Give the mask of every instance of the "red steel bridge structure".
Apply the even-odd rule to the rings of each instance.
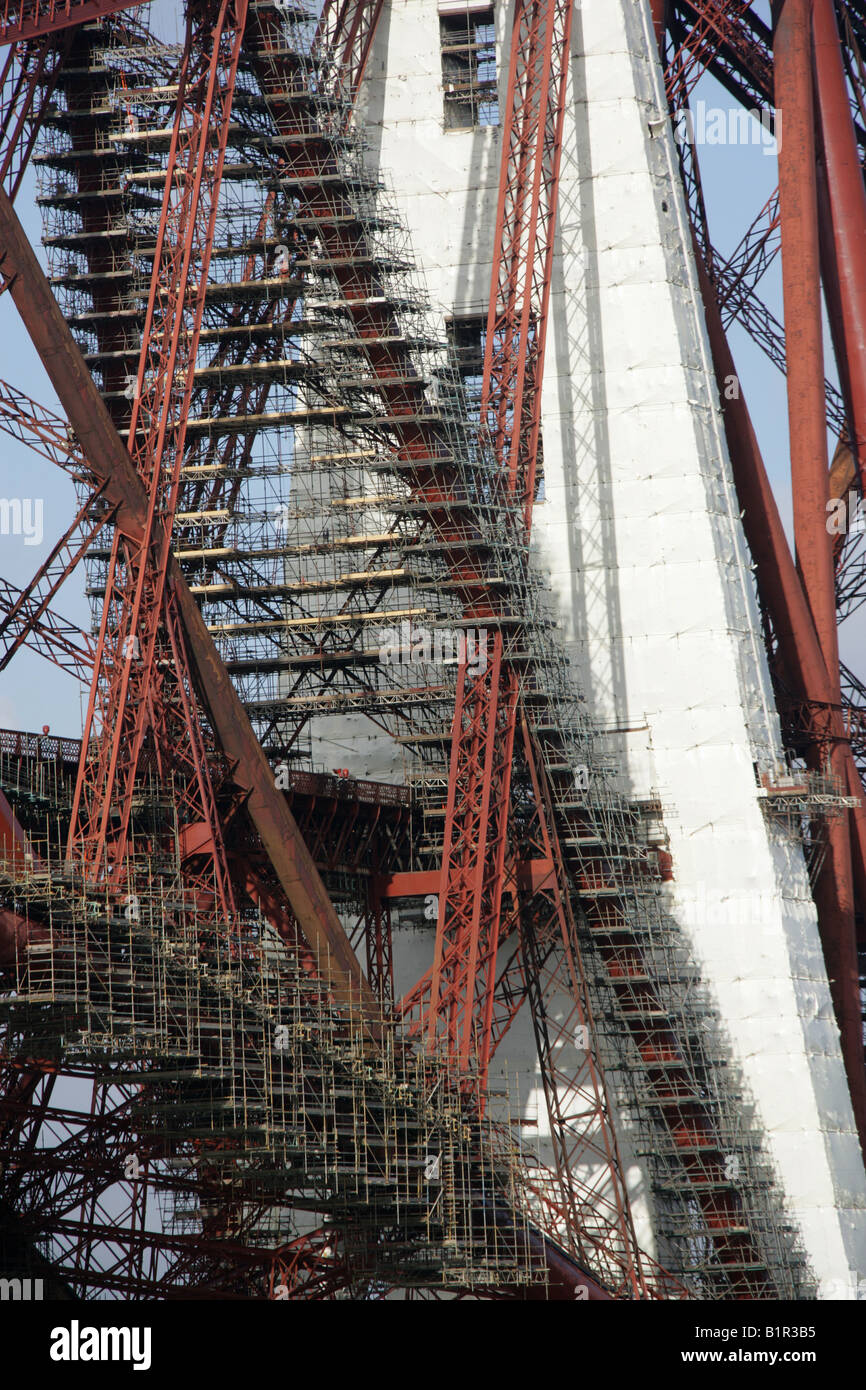
[[[502,129],[498,214],[478,427],[460,403],[434,408],[375,245],[375,217],[359,214],[347,168],[353,109],[383,6],[380,0],[326,1],[320,15],[274,0],[187,0],[184,47],[167,58],[156,178],[145,181],[130,78],[127,165],[155,207],[137,318],[118,306],[118,210],[99,182],[95,46],[110,38],[149,62],[148,7],[105,0],[26,0],[1,6],[0,280],[43,362],[64,418],[0,383],[0,426],[74,477],[81,507],[29,585],[0,592],[0,668],[25,644],[80,680],[89,693],[81,744],[2,734],[0,970],[6,999],[0,1069],[0,1199],[7,1268],[45,1275],[55,1297],[383,1298],[390,1288],[483,1297],[624,1299],[806,1296],[807,1281],[756,1152],[726,1134],[717,1058],[700,1056],[658,966],[656,890],[672,870],[663,853],[634,853],[636,807],[609,813],[567,793],[574,766],[532,639],[528,548],[540,463],[541,399],[573,0],[515,0]],[[714,251],[695,148],[678,147],[710,339],[720,386],[737,371],[726,331],[738,322],[787,376],[796,554],[789,548],[742,392],[723,402],[726,433],[757,584],[787,751],[805,770],[836,780],[848,809],[827,821],[813,888],[855,1117],[866,1141],[866,1100],[861,995],[866,936],[865,686],[839,661],[838,623],[864,596],[864,559],[853,537],[827,532],[828,503],[862,495],[866,457],[866,6],[847,0],[776,0],[770,26],[743,0],[650,0],[673,118],[707,72],[749,110],[784,111],[778,188],[727,260]],[[243,371],[244,415],[259,419],[269,396],[264,333],[303,309],[303,282],[267,219],[288,186],[305,248],[315,247],[376,417],[403,499],[405,553],[430,555],[456,621],[494,634],[485,671],[456,670],[436,844],[419,856],[418,810],[409,791],[291,767],[292,715],[254,707],[203,609],[189,528],[229,515],[246,467],[242,434],[202,445],[201,417],[221,418],[218,380]],[[43,155],[61,110],[72,133],[63,191],[81,220],[62,246],[85,256],[91,353],[41,267],[14,209],[29,161]],[[674,1192],[669,1240],[656,1264],[638,1245],[614,1109],[605,1010],[631,1049],[662,1189]],[[490,1063],[522,1006],[531,1013],[551,1134],[550,1168],[522,1165],[491,1116]],[[262,216],[237,291],[215,330],[222,214],[247,110],[261,111]],[[439,914],[428,973],[395,1001],[390,916],[394,901],[433,895]],[[88,634],[59,615],[55,600],[68,575],[99,553],[98,625]],[[761,300],[761,277],[781,254],[785,327]],[[840,388],[823,380],[822,290]],[[729,1179],[733,1143],[756,1179],[748,1191]],[[349,407],[336,388],[320,410],[329,423]],[[504,577],[491,526],[514,557]],[[306,1218],[290,1230],[281,1213],[293,1206]],[[827,459],[828,424],[840,447]]]

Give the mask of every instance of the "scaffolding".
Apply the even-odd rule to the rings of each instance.
[[[830,822],[861,805],[860,798],[847,795],[841,778],[827,768],[822,772],[785,765],[763,772],[758,793],[764,813],[768,818],[783,826],[791,838],[803,842],[810,883],[814,889],[827,854]]]
[[[261,2],[239,76],[187,435],[174,549],[264,746],[274,758],[310,762],[299,728],[337,729],[347,714],[390,732],[417,816],[411,868],[440,867],[457,662],[432,640],[466,632],[465,595],[488,595],[485,640],[501,635],[505,659],[520,676],[521,696],[555,815],[608,1076],[616,1078],[621,1108],[649,1171],[664,1262],[701,1297],[804,1297],[811,1286],[752,1112],[687,940],[664,907],[665,852],[659,807],[635,804],[623,795],[558,639],[549,595],[532,569],[521,512],[505,494],[492,450],[479,429],[465,342],[439,324],[429,307],[404,229],[315,48],[313,12]],[[62,73],[39,158],[52,280],[120,431],[127,430],[156,231],[178,54],[127,19],[79,29],[72,60]],[[91,549],[89,587],[96,606],[103,594],[109,550]],[[516,838],[532,790],[517,779]],[[556,942],[536,942],[556,980]]]
[[[335,1006],[319,983],[265,921],[250,914],[215,931],[211,913],[201,913],[182,888],[179,856],[173,866],[148,853],[134,865],[133,890],[120,901],[83,883],[55,843],[31,835],[26,863],[19,854],[0,862],[0,899],[26,926],[14,963],[6,972],[0,1002],[3,1065],[82,1068],[102,1085],[132,1088],[126,1123],[138,1138],[130,1154],[138,1178],[149,1163],[162,1194],[166,1236],[202,1229],[202,1208],[231,1200],[232,1217],[223,1217],[222,1238],[232,1239],[255,1211],[254,1235],[281,1244],[295,1234],[299,1214],[326,1225],[349,1250],[355,1280],[450,1289],[520,1286],[537,1281],[521,1187],[521,1155],[509,1129],[485,1119],[482,1099],[465,1074],[458,1079],[445,1060],[411,1049],[392,1016],[360,1020]],[[147,811],[157,821],[171,801],[163,798]]]

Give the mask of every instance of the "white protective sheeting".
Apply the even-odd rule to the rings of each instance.
[[[746,551],[731,478],[669,130],[647,6],[634,0],[586,0],[575,8],[572,75],[562,167],[559,230],[544,381],[545,500],[536,510],[533,546],[538,565],[547,573],[558,618],[597,718],[607,728],[628,789],[640,796],[656,789],[664,802],[675,876],[670,895],[678,919],[690,934],[765,1126],[785,1192],[825,1297],[849,1297],[866,1270],[866,1188],[802,853],[782,829],[766,822],[757,793],[755,767],[771,767],[781,754]],[[364,108],[373,155],[390,178],[434,301],[446,312],[481,313],[486,308],[499,158],[498,130],[444,130],[436,0],[397,0],[387,8],[368,71]],[[531,1038],[516,1034],[508,1059],[531,1085]],[[496,5],[501,69],[507,7]]]

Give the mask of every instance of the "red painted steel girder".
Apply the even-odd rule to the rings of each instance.
[[[776,102],[785,112],[785,131],[779,152],[782,268],[786,331],[788,407],[796,560],[826,669],[831,704],[841,711],[833,547],[826,525],[829,484],[823,385],[823,355],[812,66],[811,0],[786,0],[778,11],[774,37]],[[846,817],[832,820],[827,827],[828,850],[815,888],[824,952],[860,1134],[866,1134],[866,1089],[864,1085],[862,1023],[856,943],[850,833]],[[841,743],[834,744],[824,754],[833,770],[847,783],[847,764]]]
[[[63,469],[77,482],[95,485],[84,461],[77,438],[69,425],[53,412],[7,382],[0,380],[0,429],[40,454],[50,462]],[[2,248],[0,248],[0,284],[6,288],[3,278]]]
[[[352,1009],[367,1009],[375,1013],[375,1002],[303,839],[281,793],[276,789],[274,776],[177,563],[171,557],[167,574],[186,632],[190,658],[206,709],[223,751],[233,767],[233,778],[297,921],[337,999]],[[70,421],[93,476],[105,484],[105,498],[117,511],[117,524],[131,539],[142,538],[146,522],[148,498],[116,431],[9,200],[0,189],[0,270],[7,278],[9,291]]]
[[[833,564],[827,529],[828,468],[823,391],[823,343],[820,296],[820,268],[811,65],[810,0],[786,0],[775,32],[776,86],[785,106],[787,127],[779,157],[783,289],[785,305],[788,404],[797,562],[834,695],[837,688],[838,657]]]
[[[48,37],[39,41],[9,47],[0,74],[0,181],[14,201],[41,127],[45,111],[55,89],[57,75],[69,49],[69,34],[57,40]]]
[[[190,6],[137,379],[128,439],[133,465],[149,494],[145,536],[130,542],[119,526],[115,531],[69,836],[69,850],[94,883],[107,873],[117,884],[125,864],[128,832],[141,755],[148,734],[181,779],[186,795],[184,818],[208,824],[216,889],[223,913],[230,915],[235,904],[215,802],[215,791],[202,742],[174,603],[166,582],[184,443],[235,81],[248,0],[221,0],[220,6]],[[181,699],[171,699],[155,679],[158,668]]]
[[[769,608],[775,634],[788,672],[802,683],[803,697],[830,709],[831,699],[825,664],[801,582],[791,557],[780,514],[764,465],[743,392],[724,399],[724,416],[737,496],[743,508],[743,522],[749,549],[757,564],[762,596]],[[717,379],[721,387],[737,375],[733,356],[724,331],[714,292],[699,254],[696,258]],[[824,732],[829,736],[829,725]]]
[[[495,632],[486,670],[472,679],[467,676],[465,664],[459,668],[450,762],[438,921],[428,1009],[428,1040],[432,1047],[444,1022],[449,1046],[464,1067],[476,1057],[481,1075],[486,1075],[489,1060],[493,975],[501,925],[502,900],[506,882],[506,858],[517,700],[517,679],[503,664],[501,632]],[[476,985],[481,979],[481,1016],[477,1011]]]
[[[653,23],[658,43],[661,44],[663,38],[665,21],[666,0],[650,0]]]
[[[98,493],[88,497],[64,535],[55,545],[28,585],[11,601],[11,588],[6,581],[0,580],[4,592],[0,604],[0,671],[4,670],[34,628],[53,627],[52,603],[55,596],[110,518],[110,510],[103,509],[92,516]],[[84,639],[83,647],[91,650],[91,665],[94,654],[93,644]]]
[[[125,9],[136,8],[150,0],[17,0],[4,0],[0,14],[0,44],[9,44],[58,32],[76,25],[108,16]]]
[[[550,3],[517,4],[514,18],[504,122],[490,302],[487,322],[481,408],[481,421],[489,430],[503,472],[508,479],[510,490],[523,502],[526,525],[529,530],[536,482],[541,410],[541,388],[551,277],[572,16],[571,0],[554,0]]]
[[[572,16],[571,0],[518,1],[514,16],[503,134],[491,291],[484,358],[481,418],[491,435],[504,491],[520,503],[528,537],[537,474],[543,369]],[[502,633],[496,632],[487,669],[472,680],[461,667],[453,722],[443,855],[443,877],[429,1007],[428,1035],[432,1041],[442,1024],[450,1046],[465,1065],[475,1049],[484,1076],[489,1056],[496,952],[500,936],[519,680],[504,660]],[[483,623],[489,612],[489,595],[483,595],[474,616]]]
[[[866,244],[866,192],[843,67],[840,42],[832,0],[813,0],[812,13],[815,94],[822,137],[822,148],[840,294],[844,357],[861,490],[866,482],[866,275],[862,272]]]
[[[95,649],[89,634],[82,630],[77,623],[65,618],[52,607],[44,606],[37,617],[32,611],[28,613],[14,639],[14,645],[7,649],[0,661],[0,669],[4,669],[15,652],[22,646],[47,659],[60,669],[72,675],[88,688],[92,677]],[[4,619],[19,618],[28,598],[25,592],[6,580],[0,580],[0,612]]]
[[[712,244],[707,225],[695,155],[680,145],[680,159],[693,232],[723,312],[725,325],[733,318],[742,325],[773,364],[784,374],[786,365],[784,328],[757,292],[758,282],[767,269],[779,247],[778,195],[772,198],[748,229],[739,245],[729,258],[722,257]],[[665,72],[667,94],[672,111],[678,113],[686,109],[689,84],[689,65],[680,47],[675,49]],[[838,434],[846,430],[848,417],[845,401],[834,383],[824,380],[828,426]],[[729,81],[726,86],[745,104],[746,95]],[[771,59],[768,47],[766,61],[771,74]],[[763,97],[770,100],[770,83]],[[687,36],[681,36],[681,46],[687,42]]]
[[[711,71],[736,98],[751,107],[773,103],[771,33],[752,11],[751,0],[670,0],[664,13],[675,44],[675,64],[686,95],[691,90],[705,70]]]

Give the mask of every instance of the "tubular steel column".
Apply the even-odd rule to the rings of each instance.
[[[652,19],[657,41],[661,47],[664,35],[665,22],[666,0],[650,0]]]
[[[848,782],[843,743],[833,552],[826,526],[829,485],[826,431],[812,69],[811,0],[786,0],[774,8],[775,100],[783,116],[779,162],[783,281],[791,467],[797,563],[823,656],[831,703],[839,713],[837,734],[826,753],[833,771]],[[828,825],[828,852],[815,889],[825,959],[838,1019],[850,1088],[861,1136],[866,1135],[866,1076],[864,1070],[850,840],[847,816]]]
[[[814,702],[829,709],[830,695],[826,669],[800,579],[793,564],[778,509],[764,465],[746,401],[741,393],[730,398],[723,398],[726,435],[738,499],[744,511],[743,524],[749,549],[757,565],[761,597],[770,614],[774,633],[786,671],[804,701]],[[696,259],[712,353],[721,395],[724,383],[737,376],[734,360],[725,334],[715,296],[699,254]]]
[[[810,0],[786,0],[775,33],[777,103],[783,111],[783,136],[779,157],[783,284],[787,351],[787,381],[792,481],[797,560],[834,692],[838,689],[838,651],[832,550],[826,529],[826,503],[829,497],[825,402],[823,379],[823,346],[811,64]]]
[[[866,259],[866,194],[842,62],[840,42],[832,0],[813,0],[812,12],[816,109],[823,137],[823,149],[841,303],[845,358],[850,389],[857,458],[862,489],[866,472]]]

